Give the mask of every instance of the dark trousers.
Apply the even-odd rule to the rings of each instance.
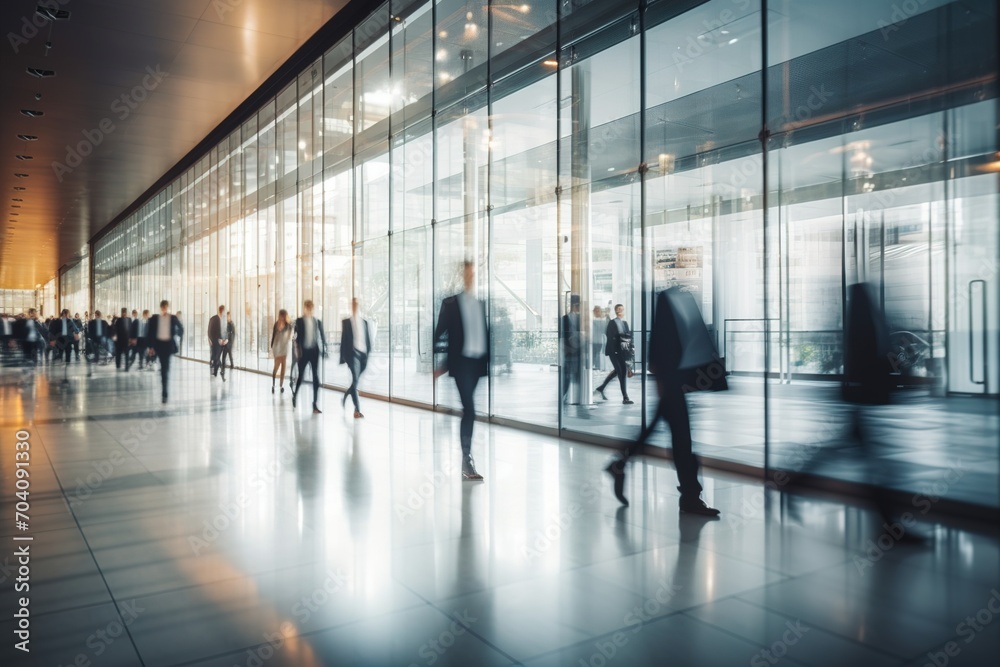
[[[221,362],[223,351],[223,347],[217,343],[212,343],[211,350],[211,359],[210,364],[212,375],[215,376],[218,372]],[[223,369],[223,375],[224,373],[224,367]]]
[[[352,377],[352,383],[345,394],[344,403],[349,395],[352,399],[356,413],[360,411],[358,391],[358,386],[362,371],[361,370],[367,359],[367,354],[355,350],[348,364]]]
[[[628,395],[626,383],[628,371],[628,365],[626,360],[621,354],[610,354],[609,358],[612,364],[613,369],[601,384],[598,390],[603,391],[608,384],[616,377],[618,378],[623,399],[628,399]]]
[[[128,369],[128,362],[129,350],[128,341],[123,341],[119,340],[115,342],[115,364],[116,368],[120,368],[124,360],[126,369]]]
[[[232,345],[228,344],[222,348],[222,352],[220,358],[220,366],[224,369],[226,365],[226,360],[228,357],[230,370],[234,367],[233,361],[232,350]]]
[[[460,435],[463,454],[468,457],[471,453],[472,436],[475,419],[475,393],[480,377],[475,368],[463,368],[457,371],[451,368],[450,372],[454,379],[459,393],[463,411],[460,426]]]
[[[161,395],[164,400],[168,395],[168,381],[170,361],[172,354],[168,344],[155,348],[157,358],[159,359],[162,391]]]
[[[145,362],[147,351],[147,345],[140,340],[135,345],[131,347],[130,356],[127,367],[129,367],[138,360],[140,370],[142,368]]]
[[[80,356],[80,345],[79,340],[73,340],[71,346],[72,349],[75,354],[76,359],[79,360]]]
[[[658,422],[661,418],[667,422],[671,433],[671,445],[682,497],[698,498],[703,488],[698,481],[699,465],[697,457],[693,454],[690,421],[683,384],[679,381],[673,382],[659,381],[660,400],[655,413],[649,421],[637,440],[625,450],[623,457],[625,461],[641,450],[653,432]]]
[[[73,341],[67,341],[62,344],[62,348],[60,348],[58,342],[56,348],[58,356],[64,357],[65,363],[68,364],[72,361]]]
[[[567,354],[564,358],[564,363],[561,395],[563,400],[567,399],[569,391],[572,385],[579,383],[580,369],[580,356],[577,354]]]
[[[297,359],[298,371],[298,375],[293,392],[297,395],[304,378],[306,366],[308,365],[312,369],[313,389],[313,405],[317,405],[320,385],[318,370],[319,356],[319,348],[303,348],[301,356]]]
[[[25,340],[22,344],[22,348],[25,359],[32,364],[36,364],[38,360],[38,352],[40,344],[40,341],[29,341]]]

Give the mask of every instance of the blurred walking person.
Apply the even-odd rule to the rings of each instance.
[[[352,382],[342,398],[342,408],[346,403],[347,398],[351,396],[354,406],[354,419],[363,418],[360,408],[358,393],[358,386],[360,378],[366,368],[371,345],[370,327],[368,321],[359,316],[359,300],[355,297],[352,301],[352,317],[342,320],[342,333],[340,351],[340,364],[347,364],[352,376]]]
[[[273,328],[270,344],[270,348],[274,361],[271,392],[275,392],[275,379],[278,377],[281,394],[285,392],[284,383],[287,357],[292,334],[292,326],[290,322],[288,313],[285,309],[281,309]],[[278,375],[280,367],[280,376]]]
[[[320,356],[327,357],[327,347],[321,321],[313,316],[313,302],[307,299],[304,303],[304,316],[297,318],[294,326],[295,348],[298,367],[296,384],[292,391],[292,403],[294,408],[296,404],[297,395],[303,381],[307,364],[311,368],[313,383],[313,414],[321,414],[318,405],[318,398],[320,383],[318,369]]]
[[[475,267],[472,261],[466,261],[463,266],[465,291],[446,298],[442,304],[434,336],[436,352],[439,345],[447,345],[445,364],[434,372],[435,379],[448,372],[454,380],[461,400],[463,411],[460,428],[462,455],[462,474],[466,480],[483,481],[483,476],[477,472],[471,452],[472,438],[475,419],[475,392],[480,378],[488,375],[490,354],[489,335],[484,303],[475,296]]]
[[[595,390],[603,399],[607,400],[604,390],[614,378],[618,378],[623,399],[623,404],[628,405],[635,403],[628,397],[627,379],[632,376],[631,363],[634,353],[632,332],[624,316],[625,309],[623,304],[616,304],[614,310],[616,317],[608,322],[605,333],[606,339],[605,355],[610,359],[613,369],[601,384]]]
[[[220,359],[220,365],[224,370],[226,363],[228,357],[230,370],[234,370],[233,354],[232,354],[235,341],[235,326],[232,317],[232,313],[227,311],[226,325],[226,329],[224,337],[226,343],[223,347]]]
[[[151,357],[155,355],[160,364],[161,384],[161,403],[166,404],[168,400],[168,392],[170,361],[172,355],[176,354],[178,350],[175,337],[183,336],[183,328],[177,318],[169,312],[169,303],[166,299],[160,302],[160,314],[151,316],[147,325],[147,354]]]
[[[221,371],[222,380],[225,381],[225,369],[221,362],[223,352],[227,341],[225,338],[226,333],[224,328],[225,314],[225,306],[221,304],[218,308],[218,314],[211,317],[208,324],[208,330],[207,334],[209,339],[211,353],[210,364],[211,374],[213,378]]]
[[[131,321],[128,316],[128,312],[126,308],[122,308],[120,317],[116,319],[113,325],[113,332],[115,343],[115,365],[117,370],[121,370],[128,371],[129,340],[131,332]]]

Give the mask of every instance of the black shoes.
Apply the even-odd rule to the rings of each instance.
[[[694,514],[711,517],[717,517],[721,514],[719,510],[708,506],[699,497],[691,498],[681,497],[679,508],[681,512]]]
[[[485,478],[476,471],[471,455],[465,455],[463,459],[462,470],[463,479],[470,481],[481,481]]]
[[[634,404],[634,401],[633,401],[627,397],[623,399],[623,404],[626,405],[630,405]]]
[[[603,400],[608,400],[606,396],[602,387],[599,387],[594,390],[595,393],[600,395]]]
[[[613,478],[613,488],[615,496],[624,507],[630,504],[623,494],[624,481],[625,477],[624,472],[624,461],[620,459],[616,459],[606,466],[605,471]]]
[[[271,388],[271,393],[274,394],[275,392],[275,388],[273,384]]]
[[[354,418],[356,419],[360,419],[364,418],[364,415],[359,411],[355,410],[354,413]]]
[[[322,414],[321,410],[319,409],[317,405],[314,404],[312,410],[313,414]]]

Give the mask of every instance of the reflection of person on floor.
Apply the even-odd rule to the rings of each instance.
[[[561,397],[563,401],[567,400],[570,388],[579,384],[582,347],[581,317],[580,310],[580,296],[571,294],[570,312],[562,316],[562,324],[561,329],[563,357],[563,373]]]
[[[632,456],[640,451],[653,432],[659,419],[664,419],[670,427],[672,451],[679,481],[680,511],[716,517],[719,511],[706,505],[700,498],[702,487],[698,480],[699,462],[693,453],[689,414],[685,393],[695,388],[714,389],[724,388],[724,371],[719,364],[717,373],[708,373],[722,378],[722,382],[714,386],[701,386],[694,379],[692,369],[707,362],[720,364],[714,357],[714,348],[697,306],[689,293],[681,292],[678,287],[659,293],[656,302],[648,347],[648,365],[656,379],[660,398],[656,411],[635,442],[628,446],[606,469],[613,479],[615,496],[624,504],[629,504],[623,494],[625,465]]]
[[[623,317],[625,311],[623,303],[614,306],[616,317],[608,322],[605,334],[607,342],[605,352],[612,364],[613,369],[601,384],[595,391],[604,399],[607,400],[604,390],[611,381],[616,377],[618,378],[623,398],[623,404],[629,405],[635,403],[629,398],[626,383],[632,372],[630,365],[634,352],[632,337],[632,332],[627,322]]]
[[[455,381],[460,397],[463,411],[460,428],[461,445],[463,458],[462,469],[463,477],[468,480],[483,480],[474,465],[471,450],[475,413],[475,392],[480,378],[488,376],[490,355],[490,339],[483,302],[475,296],[475,265],[468,260],[464,264],[464,283],[465,289],[462,293],[448,297],[443,301],[434,335],[435,345],[447,344],[447,356],[445,365],[437,369],[434,374],[435,379],[448,372]]]

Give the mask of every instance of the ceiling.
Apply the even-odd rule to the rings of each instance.
[[[42,6],[70,12],[68,20],[47,20],[36,13],[36,0],[7,0],[0,9],[0,27],[6,37],[0,47],[0,171],[0,289],[30,289],[53,278],[61,265],[73,260],[92,236],[122,212],[209,134],[347,3],[341,0],[39,0]],[[56,75],[39,78],[27,72],[28,67],[54,71]],[[42,111],[42,117],[27,117],[20,110]],[[36,136],[38,140],[22,141],[20,134]]]

